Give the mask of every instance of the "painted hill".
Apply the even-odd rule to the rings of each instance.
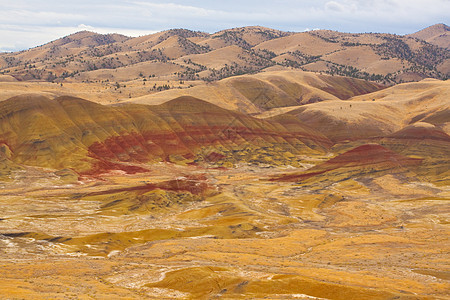
[[[450,123],[448,114],[450,87],[448,81],[428,80],[382,88],[375,84],[357,79],[295,71],[276,71],[235,77],[183,90],[171,90],[135,99],[113,106],[102,105],[71,96],[62,96],[48,92],[19,96],[0,102],[0,142],[6,154],[2,160],[6,172],[17,165],[33,165],[58,169],[71,168],[85,174],[94,174],[116,169],[132,172],[143,171],[147,162],[168,161],[183,164],[209,164],[217,166],[232,166],[241,162],[259,164],[300,166],[302,162],[298,155],[325,153],[332,147],[333,153],[340,154],[352,147],[375,142],[401,155],[424,158],[429,167],[423,174],[436,171],[436,178],[445,171],[448,161]]]
[[[0,54],[0,72],[25,81],[48,81],[67,82],[96,81],[127,82],[140,79],[186,81],[213,81],[232,76],[258,72],[273,67],[303,70],[348,76],[389,84],[407,81],[417,81],[427,77],[442,79],[448,77],[450,70],[447,37],[448,27],[442,24],[433,26],[410,36],[365,33],[361,34],[342,33],[328,30],[321,30],[297,33],[280,31],[262,27],[246,27],[229,29],[212,34],[181,29],[175,29],[135,38],[130,38],[116,34],[104,35],[83,31],[26,51]],[[136,74],[134,70],[144,62],[153,66],[157,63],[173,66],[168,74],[164,68],[143,68]],[[113,70],[108,78],[100,70]]]
[[[131,173],[145,170],[143,163],[159,161],[182,163],[232,164],[243,160],[256,163],[283,164],[295,163],[295,154],[304,153],[321,153],[331,146],[331,142],[323,135],[300,122],[290,125],[289,130],[280,123],[258,119],[236,112],[223,109],[206,102],[190,97],[182,97],[158,106],[148,106],[129,104],[115,107],[99,105],[82,99],[64,96],[52,100],[43,96],[25,95],[0,102],[0,144],[7,158],[15,163],[59,169],[70,168],[84,174],[95,174],[115,170],[121,170]]]
[[[282,71],[230,78],[189,90],[203,96],[207,101],[189,96],[176,97],[170,101],[166,101],[173,91],[164,92],[163,102],[152,98],[150,105],[124,103],[113,106],[102,105],[71,96],[59,96],[54,98],[33,94],[19,96],[0,102],[0,144],[2,151],[1,164],[2,174],[6,175],[23,165],[46,167],[54,169],[73,169],[80,174],[91,175],[118,170],[133,173],[145,171],[147,163],[163,161],[185,164],[221,166],[230,167],[240,163],[303,166],[302,157],[332,152],[338,155],[364,144],[376,143],[401,156],[420,158],[425,162],[415,172],[438,182],[449,170],[450,121],[448,114],[450,88],[447,81],[427,80],[421,82],[402,84],[381,90],[375,85],[355,79],[293,71]],[[365,169],[356,164],[353,169]],[[355,163],[362,160],[355,155]],[[371,90],[375,92],[357,95]]]

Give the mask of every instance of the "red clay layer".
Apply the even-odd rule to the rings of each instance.
[[[419,159],[406,157],[392,151],[377,144],[367,144],[355,148],[344,153],[320,165],[320,167],[325,169],[352,166],[362,166],[383,163],[389,163],[393,166],[397,166],[419,164],[423,160]]]
[[[170,161],[170,155],[179,155],[189,159],[195,158],[195,154],[201,147],[228,144],[251,143],[252,140],[261,139],[268,141],[283,138],[288,140],[297,138],[294,134],[286,132],[274,132],[269,130],[257,129],[253,129],[245,127],[216,126],[212,127],[206,126],[186,126],[183,131],[161,132],[156,132],[134,133],[118,136],[113,136],[108,138],[102,142],[95,142],[89,148],[89,156],[101,161],[93,169],[86,173],[93,174],[103,173],[116,167],[127,172],[141,172],[137,167],[131,167],[120,164],[111,163],[108,161],[118,161],[138,163],[148,162],[151,158],[158,158],[166,161]],[[222,154],[211,152],[206,158],[210,161],[214,162],[224,157]],[[311,135],[310,139],[315,139]]]
[[[0,102],[0,123],[1,127],[0,138],[14,153],[15,157],[26,158],[27,163],[56,168],[76,168],[84,164],[86,149],[93,169],[84,172],[80,175],[95,175],[115,170],[122,170],[128,173],[147,172],[145,168],[133,166],[153,160],[176,160],[180,157],[193,160],[201,147],[211,146],[212,151],[207,159],[214,161],[221,158],[220,150],[214,154],[214,147],[229,148],[244,144],[255,144],[269,146],[283,144],[304,148],[304,144],[325,150],[332,143],[325,137],[312,129],[306,129],[300,124],[291,121],[288,128],[278,122],[257,119],[243,114],[227,110],[191,97],[182,97],[158,106],[126,105],[113,107],[101,105],[77,98],[63,97],[52,100],[42,96],[21,96]],[[37,142],[35,132],[39,126],[30,131],[30,125],[25,120],[34,120],[48,126],[49,130],[44,129],[39,134],[40,138]],[[75,154],[73,160],[60,156],[69,156]]]
[[[271,179],[273,181],[300,181],[334,170],[341,168],[358,168],[362,169],[366,168],[383,169],[393,169],[401,167],[411,166],[421,164],[422,159],[405,157],[381,146],[376,144],[367,144],[355,148],[312,168],[306,172],[301,174],[289,174]]]
[[[403,129],[387,137],[390,137],[399,139],[403,139],[422,140],[427,139],[445,141],[450,142],[450,136],[446,133],[441,130],[434,128],[418,127],[410,126]]]
[[[116,193],[125,192],[137,192],[137,194],[142,194],[158,189],[169,191],[178,192],[188,192],[195,195],[201,195],[205,193],[210,187],[205,181],[201,180],[194,180],[187,178],[178,179],[156,183],[154,185],[153,183],[137,186],[115,189],[103,191],[95,192],[89,194],[86,196],[92,196],[112,194]]]
[[[91,169],[87,171],[83,172],[80,173],[81,176],[93,176],[102,174],[107,173],[111,171],[118,170],[126,172],[128,174],[132,174],[149,172],[149,170],[142,167],[129,165],[118,163],[113,162],[105,160],[97,160],[93,165]]]

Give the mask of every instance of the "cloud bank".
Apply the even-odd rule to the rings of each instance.
[[[131,36],[138,36],[172,28],[184,28],[209,32],[214,32],[228,28],[252,25],[259,25],[287,31],[303,31],[309,28],[319,28],[350,32],[388,32],[400,34],[411,33],[437,23],[449,23],[450,0],[289,0],[211,1],[189,0],[184,1],[174,0],[168,2],[155,0],[151,1],[135,0],[113,1],[94,1],[80,0],[74,1],[0,0],[0,51],[15,51],[29,48],[81,30],[90,30],[102,33],[120,33]]]

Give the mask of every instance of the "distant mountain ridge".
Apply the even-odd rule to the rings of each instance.
[[[413,34],[404,36],[379,33],[344,33],[327,30],[318,30],[306,32],[288,32],[257,26],[228,29],[212,34],[184,29],[173,29],[149,35],[133,38],[117,34],[104,35],[86,31],[79,32],[62,38],[41,46],[24,51],[0,54],[0,74],[11,75],[21,81],[99,81],[106,80],[123,82],[151,77],[166,80],[196,80],[213,81],[232,76],[258,72],[269,69],[297,69],[353,77],[388,84],[410,81],[418,81],[427,77],[446,79],[450,75],[448,26],[444,24],[437,24]],[[119,78],[114,75],[116,69],[127,75]],[[143,71],[136,74],[136,67]]]
[[[422,30],[415,33],[408,35],[412,37],[427,41],[429,43],[445,48],[450,48],[450,27],[445,24],[437,24],[426,28]]]

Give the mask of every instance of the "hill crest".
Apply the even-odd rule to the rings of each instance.
[[[411,37],[420,39],[435,45],[449,49],[450,47],[450,27],[445,24],[441,23],[440,24],[436,24],[428,27],[417,32],[409,35],[407,35]]]

